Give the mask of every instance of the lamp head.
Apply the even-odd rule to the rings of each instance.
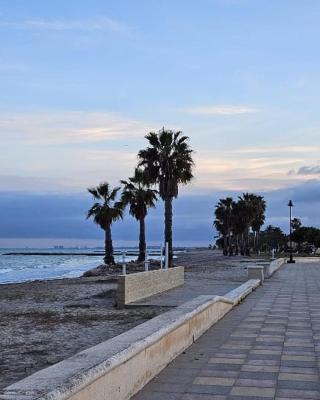
[[[293,207],[293,203],[291,199],[288,204],[288,207]]]

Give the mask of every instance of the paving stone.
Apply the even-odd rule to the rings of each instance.
[[[249,344],[240,344],[237,343],[233,344],[226,344],[221,346],[222,349],[250,349],[252,346]]]
[[[186,388],[185,393],[197,393],[201,394],[202,393],[206,394],[223,395],[227,395],[230,391],[231,386],[223,386],[205,385],[194,384],[190,385]]]
[[[281,381],[293,381],[312,382],[318,382],[319,380],[319,376],[315,374],[301,374],[284,372],[280,372],[279,375],[278,379]]]
[[[143,390],[132,398],[132,400],[180,400],[181,398],[181,393],[176,393],[156,392],[152,392]],[[220,399],[223,400],[225,399]]]
[[[280,373],[291,373],[295,374],[312,375],[318,375],[318,369],[316,368],[309,368],[293,367],[289,367],[281,365],[280,368]]]
[[[317,359],[313,356],[309,356],[297,355],[296,356],[290,355],[284,355],[280,358],[282,358],[282,360],[295,361],[314,361]]]
[[[220,370],[204,369],[200,371],[199,370],[198,376],[207,376],[218,377],[233,378],[237,378],[239,374],[238,370],[236,371],[224,370]],[[189,380],[190,382],[190,377]]]
[[[151,380],[153,381],[148,385],[148,390],[153,392],[157,392],[176,393],[183,393],[185,390],[186,385],[183,383],[184,384],[178,383],[172,383],[156,382],[155,380]]]
[[[214,395],[208,394],[210,395],[205,394],[187,393],[185,394],[183,394],[181,398],[178,399],[185,400],[226,400],[227,398],[226,396],[218,395]],[[162,400],[166,400],[166,397],[163,397]]]
[[[254,349],[250,351],[250,354],[267,355],[281,355],[282,351],[280,350],[269,350],[261,349]]]
[[[242,353],[244,354],[238,353],[240,352],[234,353],[218,352],[214,354],[215,357],[222,358],[238,358],[245,359],[247,357],[247,353]],[[223,350],[225,350],[224,348]]]
[[[220,364],[242,364],[245,362],[244,359],[239,358],[235,358],[229,359],[231,358],[224,358],[214,357],[209,360],[209,363]]]
[[[320,392],[319,391],[305,390],[285,389],[277,389],[277,398],[280,397],[285,397],[291,399],[315,399],[319,400],[320,396]]]
[[[273,388],[268,388],[250,387],[246,387],[236,386],[234,387],[233,387],[230,393],[231,396],[239,396],[254,397],[252,396],[259,398],[273,398],[275,394],[275,389]]]
[[[267,366],[278,366],[280,365],[280,361],[278,360],[258,359],[251,359],[246,361],[246,365],[250,365]]]
[[[262,388],[275,387],[276,385],[276,380],[260,379],[244,379],[240,378],[236,381],[236,385],[238,386],[253,387]]]
[[[249,371],[251,372],[240,370],[239,376],[238,374],[239,379],[260,379],[273,380],[277,380],[278,376],[278,373],[276,372],[267,372],[263,371],[255,372]]]
[[[291,380],[279,380],[278,383],[278,388],[288,389],[307,390],[318,390],[320,389],[319,384],[318,382],[295,380],[297,381]]]
[[[279,366],[258,365],[250,365],[246,364],[241,367],[241,371],[250,372],[256,372],[271,373],[275,373],[279,371]]]
[[[205,385],[224,386],[231,386],[235,383],[235,379],[233,378],[212,377],[203,377],[201,376],[194,379],[193,384],[201,385]]]

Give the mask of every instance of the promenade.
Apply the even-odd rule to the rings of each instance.
[[[320,262],[318,263],[299,263],[285,265],[242,303],[211,328],[197,341],[166,368],[136,395],[131,400],[178,400],[273,399],[320,399],[319,359],[320,353]]]

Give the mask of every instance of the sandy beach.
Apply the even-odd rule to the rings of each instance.
[[[37,371],[60,361],[86,348],[117,335],[169,309],[170,305],[148,305],[119,310],[115,308],[116,278],[112,276],[89,278],[78,278],[29,282],[17,284],[5,284],[0,286],[0,388],[3,388]],[[247,272],[245,266],[255,260],[241,257],[225,257],[208,250],[182,253],[175,263],[186,267],[186,289],[182,295],[187,299],[194,295],[190,289],[196,283],[198,289],[201,290],[202,282],[206,282],[206,290],[212,290],[217,294],[222,294],[226,290],[246,280]],[[162,298],[167,296],[163,293]]]

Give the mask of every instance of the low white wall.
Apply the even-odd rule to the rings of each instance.
[[[167,269],[162,269],[142,272],[119,276],[118,278],[117,299],[118,306],[124,306],[124,305],[150,296],[155,294],[160,293],[184,284],[184,267],[179,266]]]
[[[38,372],[6,388],[0,393],[0,399],[5,400],[119,400],[127,400],[136,393],[164,368],[169,363],[260,284],[260,280],[249,280],[223,297],[219,296],[201,296],[138,326],[114,338],[79,353],[59,363]]]
[[[303,263],[320,263],[320,257],[299,257],[293,256],[293,258],[296,262]]]
[[[265,275],[268,279],[269,278],[280,268],[285,264],[287,264],[288,258],[281,258],[273,260],[270,264],[270,265],[265,267]],[[315,257],[299,257],[293,256],[294,260],[298,263],[319,263],[320,265],[320,256],[319,258]]]
[[[255,265],[253,266],[249,266],[247,267],[248,275],[248,279],[260,279],[263,283],[264,279],[264,276],[265,266]]]
[[[281,266],[287,263],[287,260],[284,258],[281,258],[273,260],[270,264],[266,269],[266,277],[270,278]]]

